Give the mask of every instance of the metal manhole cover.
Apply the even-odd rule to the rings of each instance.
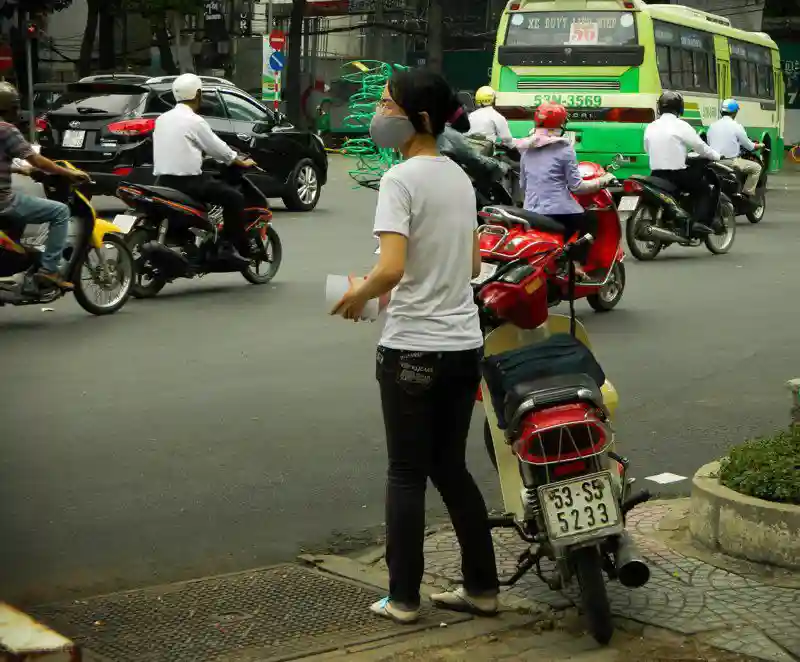
[[[426,608],[418,626],[402,627],[370,614],[367,607],[382,595],[378,590],[300,566],[286,565],[262,570],[36,608],[32,611],[37,618],[93,653],[113,662],[277,662],[438,626],[441,622],[453,624],[470,617]]]

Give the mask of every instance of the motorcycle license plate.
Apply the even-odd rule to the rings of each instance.
[[[620,201],[618,208],[618,211],[623,212],[633,212],[636,208],[638,204],[639,200],[639,196],[624,196]]]
[[[613,488],[610,472],[604,472],[548,485],[538,488],[540,503],[544,514],[549,535],[552,541],[567,538],[582,537],[590,533],[621,526],[622,519],[616,494]]]
[[[481,271],[480,275],[472,280],[472,285],[480,285],[493,276],[497,269],[497,265],[493,264],[486,263],[482,263],[481,267]]]

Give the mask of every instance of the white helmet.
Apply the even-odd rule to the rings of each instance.
[[[191,101],[196,98],[198,93],[202,88],[202,81],[196,74],[188,73],[177,77],[173,83],[172,89],[176,102],[182,102]]]

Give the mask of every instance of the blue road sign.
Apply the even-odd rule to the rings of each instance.
[[[274,51],[271,55],[269,59],[269,65],[270,69],[277,72],[282,70],[285,66],[285,57],[282,53],[278,51]]]

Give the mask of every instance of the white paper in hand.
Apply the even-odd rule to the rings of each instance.
[[[329,311],[333,309],[350,288],[350,282],[348,276],[334,275],[328,275],[326,283],[326,304]],[[373,299],[368,302],[364,308],[361,319],[369,321],[376,321],[381,313],[378,299]]]

